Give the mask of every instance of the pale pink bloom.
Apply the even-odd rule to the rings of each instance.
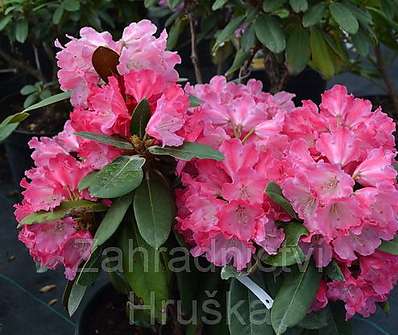
[[[177,134],[178,132],[184,125],[186,117],[186,111],[189,104],[189,100],[182,89],[176,85],[174,86],[169,86],[160,98],[157,103],[156,109],[148,123],[146,129],[147,133],[152,137],[160,141],[163,146],[179,146],[183,144],[184,138]]]
[[[269,255],[277,254],[277,252],[285,238],[284,232],[282,228],[278,228],[274,222],[265,216],[264,216],[257,221],[257,227],[255,239],[256,244],[260,245]]]
[[[330,244],[320,235],[310,234],[310,235],[303,237],[300,242],[300,246],[304,253],[306,257],[312,256],[317,267],[320,268],[326,267],[331,261],[333,256],[333,250]]]
[[[154,35],[157,29],[155,25],[148,20],[140,20],[142,21],[132,23],[124,29],[122,37],[118,44],[121,49],[118,70],[121,75],[127,74],[131,71],[146,69],[153,70],[165,77],[167,81],[175,82],[178,78],[178,74],[174,68],[176,64],[181,63],[181,59],[176,52],[167,51],[167,34],[164,30],[157,39]]]
[[[392,165],[395,154],[389,151],[386,151],[380,148],[378,149],[374,149],[368,152],[367,158],[357,167],[353,174],[353,178],[364,186],[375,186],[379,183],[386,182],[393,184],[396,178],[397,174],[395,170]]]
[[[72,125],[71,119],[65,122],[64,128],[62,132],[61,132],[54,138],[56,142],[68,152],[77,152],[79,149],[79,140],[75,133],[76,132]]]

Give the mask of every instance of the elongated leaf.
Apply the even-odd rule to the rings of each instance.
[[[371,43],[368,36],[364,35],[366,34],[360,30],[359,30],[357,34],[351,36],[352,41],[357,51],[362,57],[366,57],[369,54],[370,50]]]
[[[119,55],[113,50],[109,48],[103,46],[99,46],[94,52],[92,56],[92,63],[94,68],[103,81],[108,82],[108,77],[115,75],[118,75],[117,66],[119,63]]]
[[[87,139],[97,141],[97,142],[113,146],[120,149],[130,150],[134,148],[133,147],[132,144],[123,139],[118,138],[110,136],[88,132],[76,132],[75,135]]]
[[[324,15],[326,10],[326,6],[325,3],[319,3],[314,6],[310,6],[312,7],[304,14],[302,23],[304,27],[309,27],[314,25],[320,22],[322,19]]]
[[[134,197],[134,213],[139,231],[143,239],[151,246],[157,250],[168,238],[171,230],[171,226],[175,215],[175,205],[170,190],[161,178],[161,177],[156,174],[148,174],[148,172],[140,186],[136,189]]]
[[[156,317],[159,321],[165,311],[162,311],[162,303],[168,300],[169,294],[169,273],[163,261],[160,257],[160,253],[148,245],[141,237],[135,223],[124,224],[119,236],[119,244],[123,253],[123,273],[134,293],[145,305],[150,305],[154,307]],[[147,310],[145,311],[148,315],[151,312]]]
[[[76,215],[87,212],[99,212],[106,211],[107,207],[103,204],[89,201],[85,200],[68,200],[70,201],[65,201],[59,206],[52,211],[48,212],[44,211],[33,213],[29,215],[23,219],[19,226],[26,225],[30,225],[40,223],[53,221],[64,218],[63,217]]]
[[[202,101],[198,98],[192,95],[190,95],[189,98],[190,103],[190,107],[199,107],[201,105]]]
[[[301,28],[296,28],[290,34],[287,42],[286,55],[289,72],[294,75],[299,74],[305,68],[309,61],[311,53],[309,37],[309,32]]]
[[[167,42],[167,49],[169,50],[173,50],[177,45],[179,38],[181,34],[184,30],[184,28],[186,25],[186,20],[181,17],[180,17],[175,20],[169,31]]]
[[[152,154],[157,155],[166,155],[174,157],[178,159],[188,161],[194,158],[207,159],[211,159],[219,161],[224,159],[223,154],[216,150],[206,145],[200,144],[198,143],[186,142],[180,147],[165,147],[153,146],[148,149]]]
[[[272,325],[276,334],[277,335],[285,333],[288,328],[297,325],[306,315],[310,306],[314,299],[319,286],[321,275],[315,268],[313,265],[309,264],[303,273],[295,269],[291,272],[286,274],[283,283],[278,292],[271,310],[271,317]]]
[[[79,306],[83,298],[87,288],[88,287],[80,285],[75,282],[74,282],[71,288],[68,299],[67,304],[67,309],[70,316],[71,316],[75,313]]]
[[[115,200],[103,219],[95,234],[94,239],[92,250],[94,250],[108,240],[115,232],[119,226],[126,214],[126,213],[132,202],[132,196],[133,195],[129,194]]]
[[[9,16],[5,16],[1,19],[0,20],[0,31],[2,31],[9,23],[12,19],[13,16],[11,15],[7,15]]]
[[[58,102],[65,100],[70,98],[70,93],[68,92],[64,92],[57,94],[43,100],[35,104],[34,104],[23,110],[23,112],[26,112],[51,105]]]
[[[229,0],[218,0],[214,1],[214,2],[212,6],[212,10],[215,11],[223,7],[228,1]]]
[[[131,121],[131,133],[140,137],[141,138],[144,136],[147,124],[151,116],[151,113],[149,104],[147,100],[143,99],[136,107],[133,112],[132,118]]]
[[[16,23],[15,30],[15,37],[18,42],[23,43],[24,43],[27,38],[29,29],[28,22],[25,20],[20,20]]]
[[[228,70],[225,75],[228,76],[239,70],[243,65],[248,58],[249,58],[251,54],[249,51],[246,51],[239,49],[236,54],[232,65]]]
[[[266,12],[272,12],[281,8],[287,1],[288,0],[264,0],[263,3],[263,10]]]
[[[301,263],[305,260],[305,256],[299,245],[298,246],[301,237],[308,234],[307,229],[300,223],[296,222],[292,222],[284,225],[285,236],[285,240],[279,250],[277,255],[269,256],[265,261],[268,265],[284,267],[292,265],[297,263]]]
[[[303,320],[299,323],[299,327],[312,330],[321,329],[328,326],[331,316],[329,308],[326,308],[318,312],[313,312],[309,314],[307,314]]]
[[[336,71],[334,64],[331,50],[327,44],[322,32],[317,29],[312,28],[310,34],[310,43],[311,47],[312,61],[311,65],[323,75],[327,79],[333,77]]]
[[[346,311],[344,305],[340,302],[337,303],[329,304],[331,313],[330,312],[330,317],[328,321],[328,326],[320,330],[321,335],[352,335],[352,326],[350,320],[345,320]]]
[[[308,1],[306,0],[289,0],[290,5],[294,12],[299,13],[299,12],[303,12],[307,11],[308,7]]]
[[[338,281],[344,281],[344,276],[337,262],[333,261],[326,267],[325,271],[326,273],[326,274],[331,280]]]
[[[398,237],[395,237],[393,240],[389,241],[384,241],[381,245],[378,250],[394,255],[397,255],[398,257]]]
[[[19,125],[19,123],[9,123],[11,124],[1,125],[0,126],[0,143],[10,136]]]
[[[297,220],[297,216],[293,208],[287,199],[283,196],[282,191],[278,184],[274,183],[275,182],[271,182],[267,185],[266,192],[268,196],[269,196],[271,200],[284,209],[292,218],[296,218]]]
[[[93,174],[89,175],[81,181],[79,187],[82,188],[82,185],[87,186],[87,185],[92,196],[103,198],[116,198],[124,195],[132,191],[140,185],[143,177],[143,173],[142,168],[145,162],[144,158],[135,155],[133,156],[121,156],[119,157],[111,163],[107,165],[101,170]]]
[[[214,48],[213,47],[213,52],[226,41],[230,39],[238,28],[242,22],[244,18],[244,16],[238,16],[234,18],[233,18],[222,31],[218,34]]]
[[[277,20],[273,17],[265,15],[260,15],[256,20],[255,25],[255,29],[256,35],[259,41],[267,48],[274,53],[279,53],[283,51],[286,46],[286,42],[284,33],[279,24]]]
[[[246,28],[241,38],[241,49],[247,52],[248,51],[255,47],[256,41],[257,41],[256,36],[254,25],[253,24]]]
[[[338,2],[332,2],[329,7],[331,14],[333,18],[338,24],[341,28],[342,29],[351,34],[355,34],[358,32],[359,26],[358,22],[356,18],[353,14],[350,9],[343,4]]]
[[[231,283],[229,294],[230,294],[228,311],[230,335],[273,335],[273,328],[266,322],[270,320],[269,312],[260,300],[246,287],[234,278]]]
[[[91,255],[89,259],[83,264],[79,270],[76,281],[79,285],[86,286],[93,284],[98,277],[100,273],[101,268],[100,270],[102,255],[102,248],[97,248]]]

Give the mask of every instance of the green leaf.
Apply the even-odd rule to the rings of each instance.
[[[102,248],[97,248],[90,256],[90,257],[80,268],[77,276],[76,283],[82,286],[89,286],[93,284],[98,277],[100,273],[101,262],[102,256]]]
[[[239,70],[242,67],[246,60],[248,60],[251,54],[251,52],[242,50],[243,49],[239,49],[236,53],[235,58],[232,65],[227,71],[225,75],[228,76]]]
[[[56,8],[56,9],[53,14],[52,21],[54,25],[58,25],[61,21],[64,13],[64,8],[62,4]]]
[[[106,242],[116,231],[120,224],[123,220],[127,211],[132,203],[132,194],[128,194],[124,196],[115,200],[114,201],[101,222],[95,234],[94,239],[92,250],[94,250],[99,246]]]
[[[135,224],[128,223],[123,225],[119,235],[119,244],[123,253],[123,273],[134,293],[145,305],[155,306],[155,314],[157,319],[160,320],[164,312],[162,312],[162,303],[168,300],[169,294],[169,273],[165,265],[160,253],[148,245],[141,237]],[[143,311],[149,314],[151,311]]]
[[[46,212],[47,211],[42,211],[30,214],[23,219],[19,225],[19,226],[36,224],[40,223],[53,221],[61,219],[67,216],[79,215],[87,212],[91,213],[96,212],[102,212],[107,210],[107,207],[103,204],[86,200],[71,200],[67,201],[64,201],[61,205],[57,207],[52,211]]]
[[[32,85],[26,85],[20,90],[20,94],[25,95],[29,95],[37,91],[37,90],[36,86]]]
[[[302,22],[304,27],[306,28],[314,25],[320,22],[322,19],[325,13],[326,7],[325,3],[320,3],[313,6],[311,6],[309,10],[304,14]]]
[[[52,96],[37,103],[28,107],[29,108],[24,109],[23,112],[26,112],[40,108],[59,102],[70,98],[70,93],[68,92],[63,92]]]
[[[232,279],[229,294],[229,309],[228,307],[229,329],[231,335],[273,335],[273,331],[271,326],[267,322],[269,319],[269,312],[263,304],[247,287],[243,285],[237,280]]]
[[[78,11],[80,8],[80,1],[78,0],[64,0],[63,3],[63,7],[68,11],[75,12],[73,11]]]
[[[329,308],[326,308],[318,312],[313,312],[309,314],[307,314],[303,320],[299,323],[299,327],[312,330],[321,329],[328,326],[329,321],[330,317],[331,317]]]
[[[296,218],[297,220],[297,216],[293,208],[287,199],[283,196],[282,191],[279,185],[274,182],[270,182],[267,186],[266,191],[267,195],[269,196],[271,200],[284,209],[292,218]]]
[[[393,240],[389,241],[384,241],[378,249],[379,250],[393,255],[397,255],[398,257],[398,237],[395,237]]]
[[[326,276],[327,274],[328,278],[334,281],[344,281],[345,279],[343,274],[337,262],[333,261],[325,268]]]
[[[286,332],[287,328],[295,326],[305,317],[316,295],[321,277],[321,273],[318,272],[312,264],[308,263],[306,269],[301,272],[296,268],[291,270],[293,271],[286,274],[283,282],[274,301],[271,311],[271,321],[276,335],[282,334]]]
[[[3,141],[19,126],[20,122],[24,121],[29,115],[29,114],[24,112],[20,112],[9,116],[3,120],[0,124],[0,143]]]
[[[67,310],[70,316],[71,316],[75,313],[79,306],[83,298],[87,288],[88,287],[80,285],[75,281],[72,286],[70,292],[67,303]]]
[[[3,17],[0,21],[0,31],[2,31],[9,23],[12,19],[12,15],[10,15]]]
[[[308,1],[306,0],[289,0],[290,5],[294,12],[299,13],[299,12],[303,12],[307,11],[308,7]]]
[[[311,66],[320,72],[327,79],[333,77],[336,71],[333,60],[331,50],[328,45],[324,37],[322,32],[318,29],[312,28],[310,34],[310,40],[312,60]]]
[[[145,8],[149,8],[152,7],[157,4],[158,0],[144,0],[144,4]]]
[[[175,9],[182,1],[183,0],[168,0],[169,5],[171,9]]]
[[[24,43],[27,38],[29,29],[28,22],[25,20],[19,20],[16,25],[15,28],[15,37],[18,42],[23,43]]]
[[[287,43],[286,56],[288,69],[291,74],[296,75],[303,71],[308,63],[310,59],[311,52],[309,35],[308,31],[298,27],[290,33]]]
[[[11,135],[14,131],[19,125],[19,123],[10,123],[12,124],[3,125],[5,126],[0,126],[0,143],[2,142]]]
[[[214,2],[212,6],[212,10],[215,11],[223,7],[228,1],[229,0],[218,0],[214,1]]]
[[[341,3],[336,2],[332,2],[329,6],[330,11],[333,18],[343,30],[351,34],[355,34],[357,33],[359,28],[359,24],[356,18],[348,7]]]
[[[134,109],[131,121],[131,133],[140,137],[141,138],[144,136],[147,124],[151,116],[151,113],[149,104],[147,100],[143,98],[140,102]]]
[[[323,335],[352,335],[352,326],[350,320],[345,320],[346,313],[345,308],[343,303],[337,302],[338,303],[329,304],[330,314],[327,327],[323,328],[318,332]]]
[[[174,49],[177,45],[179,38],[181,34],[184,30],[186,20],[184,20],[184,19],[180,17],[175,20],[169,31],[167,42],[167,49],[170,50]]]
[[[240,274],[234,267],[229,265],[226,265],[222,268],[221,273],[221,278],[224,280],[229,280],[229,279],[238,277]]]
[[[153,146],[148,148],[149,152],[155,155],[166,155],[174,157],[178,159],[188,161],[194,158],[205,159],[211,159],[219,161],[223,160],[224,158],[223,154],[207,145],[196,143],[189,142],[185,142],[182,146],[178,147],[167,147]]]
[[[199,107],[201,105],[202,101],[198,98],[192,95],[190,95],[189,98],[190,103],[190,107],[194,108],[195,107]]]
[[[216,42],[214,47],[213,48],[213,52],[221,45],[232,37],[237,29],[238,29],[244,18],[244,16],[237,16],[232,19],[227,25],[217,36]]]
[[[134,213],[139,231],[143,239],[151,246],[157,250],[168,238],[171,230],[171,226],[175,215],[175,204],[171,193],[168,187],[160,176],[154,173],[151,174],[147,173],[141,185],[136,189],[134,197]]]
[[[246,28],[241,38],[241,49],[245,51],[248,51],[255,47],[256,41],[256,37],[254,25],[253,24]]]
[[[117,148],[126,150],[130,150],[134,149],[134,148],[131,143],[123,139],[115,137],[89,132],[76,132],[75,135],[76,135],[83,138],[95,141],[101,143],[113,146]]]
[[[265,15],[260,15],[257,19],[255,23],[255,29],[256,35],[259,41],[273,53],[279,53],[283,51],[286,46],[286,42],[284,33],[279,24],[277,20],[273,17]]]
[[[39,94],[36,93],[32,94],[26,97],[25,101],[24,99],[23,107],[26,108],[27,108],[35,103],[38,99],[38,95]]]
[[[367,57],[370,51],[370,42],[368,36],[366,36],[360,29],[357,34],[351,36],[351,39],[355,48],[359,54],[363,57]]]
[[[272,12],[281,8],[287,1],[288,0],[264,0],[263,3],[263,10],[266,12]]]
[[[141,184],[143,176],[142,168],[145,162],[145,158],[135,155],[133,156],[121,156],[119,157],[111,163],[107,165],[101,170],[84,178],[79,185],[80,189],[84,186],[88,186],[91,195],[95,197],[104,198],[116,198],[124,195],[132,191]]]
[[[301,263],[305,261],[305,256],[299,245],[298,246],[301,237],[308,234],[307,230],[301,223],[295,222],[284,224],[285,239],[282,245],[277,254],[269,257],[265,259],[265,263],[270,264],[268,265],[283,267],[292,265],[297,263]]]

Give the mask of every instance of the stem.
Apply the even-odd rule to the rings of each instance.
[[[43,48],[49,60],[52,65],[52,81],[56,81],[57,79],[57,66],[55,60],[55,55],[53,51],[48,45],[46,42],[42,42]]]
[[[398,96],[393,82],[389,76],[386,67],[382,53],[381,54],[380,44],[379,44],[375,46],[374,50],[376,58],[376,61],[377,67],[385,84],[387,92],[391,99],[392,103],[394,107],[394,112],[395,116],[398,116]]]
[[[34,54],[35,61],[37,70],[41,73],[42,73],[41,68],[41,66],[39,58],[38,51],[37,47],[33,44],[32,46]]]
[[[197,41],[196,36],[194,19],[191,12],[190,14],[189,12],[188,17],[190,27],[191,41],[191,59],[195,72],[195,74],[196,82],[200,84],[203,82],[199,64],[199,59],[197,53]]]
[[[11,65],[30,75],[35,78],[39,81],[43,81],[44,83],[44,78],[41,72],[39,71],[33,67],[28,63],[24,61],[16,59],[16,58],[8,54],[0,48],[0,57],[10,64]]]

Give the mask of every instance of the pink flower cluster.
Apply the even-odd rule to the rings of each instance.
[[[82,199],[93,200],[86,192],[81,192],[77,189],[79,181],[91,171],[91,167],[72,156],[69,150],[74,147],[75,139],[66,130],[54,138],[45,137],[40,139],[34,138],[28,143],[34,151],[32,157],[36,166],[26,172],[27,179],[22,179],[21,186],[26,189],[22,192],[23,196],[22,203],[16,205],[15,215],[18,221],[22,221],[27,216],[38,211],[51,211],[65,201]],[[42,266],[53,270],[58,264],[63,264],[65,268],[65,275],[67,279],[71,280],[75,277],[79,264],[88,258],[91,252],[92,236],[88,230],[82,229],[72,217],[65,217],[64,219],[23,226],[19,234],[19,239],[27,246],[33,259]],[[68,130],[69,123],[66,127]]]
[[[376,250],[383,241],[392,240],[397,234],[398,193],[396,180],[397,174],[393,166],[396,153],[394,137],[395,123],[380,108],[372,112],[372,107],[369,101],[356,98],[348,94],[344,86],[336,86],[324,93],[319,108],[310,101],[305,101],[301,107],[294,110],[286,116],[283,131],[290,138],[290,148],[287,154],[287,176],[281,184],[284,194],[300,217],[310,234],[301,241],[304,250],[312,249],[317,266],[325,268],[334,258],[342,269],[346,280],[327,283],[326,288],[319,291],[320,300],[327,304],[327,297],[333,300],[339,299],[346,302],[347,318],[357,313],[367,316],[375,311],[375,302],[385,301],[389,292],[398,279],[397,265],[398,257],[382,253]]]
[[[203,254],[218,267],[232,262],[238,270],[244,269],[250,261],[257,245],[261,247],[269,254],[276,254],[284,238],[284,231],[275,225],[275,220],[289,220],[288,216],[266,196],[264,191],[268,182],[282,179],[283,173],[283,154],[288,142],[288,137],[282,134],[284,115],[293,109],[292,95],[284,92],[273,95],[262,92],[262,84],[252,79],[246,86],[229,82],[223,77],[214,77],[209,84],[186,87],[186,91],[201,100],[201,106],[191,110],[185,125],[185,137],[188,141],[197,142],[209,145],[223,153],[225,157],[221,162],[210,160],[195,160],[185,164],[180,162],[178,168],[184,188],[177,195],[177,202],[179,209],[178,223],[177,227],[194,246],[193,253],[196,257]]]

